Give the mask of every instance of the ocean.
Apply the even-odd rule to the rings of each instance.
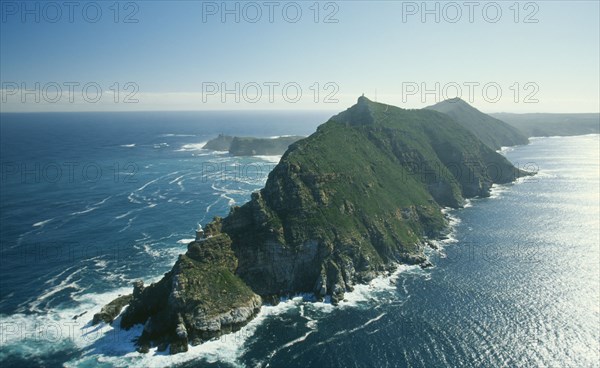
[[[133,280],[143,279],[146,284],[159,280],[191,241],[198,223],[204,224],[215,216],[226,216],[231,205],[241,205],[263,185],[279,157],[230,157],[227,153],[202,150],[202,144],[219,133],[254,136],[309,135],[333,113],[326,112],[167,112],[139,113],[2,114],[0,126],[1,181],[0,186],[0,364],[4,367],[53,366],[86,367],[107,366],[268,367],[489,367],[600,367],[600,136],[533,138],[529,145],[502,149],[504,156],[521,167],[535,168],[538,174],[509,185],[494,186],[491,198],[470,200],[464,209],[446,211],[452,222],[452,235],[429,253],[434,268],[404,267],[348,294],[339,307],[310,301],[310,295],[299,295],[274,306],[268,306],[244,329],[173,356],[154,350],[145,355],[135,352],[132,341],[141,331],[141,327],[122,332],[117,325],[89,326],[93,314],[119,294],[130,293]]]

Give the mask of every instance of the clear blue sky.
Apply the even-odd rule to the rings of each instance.
[[[1,50],[2,111],[270,109],[312,109],[341,110],[352,104],[363,91],[369,98],[403,107],[417,108],[435,103],[439,99],[456,95],[454,85],[460,85],[463,99],[468,100],[466,83],[475,82],[473,104],[485,112],[595,112],[599,110],[599,80],[600,10],[598,1],[554,1],[520,2],[517,20],[513,1],[499,2],[502,14],[494,24],[495,6],[487,5],[487,20],[482,9],[490,2],[479,2],[473,13],[473,23],[469,19],[469,9],[459,0],[461,18],[447,2],[438,2],[440,23],[431,14],[422,22],[422,2],[379,1],[356,1],[320,2],[317,23],[313,1],[297,2],[303,13],[296,23],[288,22],[281,13],[285,5],[290,20],[295,17],[296,6],[289,2],[280,2],[274,8],[273,23],[269,21],[269,9],[262,0],[255,3],[238,2],[240,22],[230,13],[222,23],[222,2],[179,1],[143,1],[119,3],[118,23],[114,23],[115,11],[113,1],[93,3],[87,7],[87,20],[82,12],[86,2],[79,2],[70,21],[68,8],[59,1],[61,16],[44,2],[2,2]],[[80,88],[88,82],[96,83],[104,90],[99,103],[82,101]],[[283,99],[282,85],[293,82],[302,89],[302,96],[296,104]],[[47,90],[38,104],[30,94],[23,104],[16,85],[36,90],[36,83]],[[240,82],[240,103],[228,94],[223,104],[220,92],[208,94],[213,86],[233,88]],[[121,103],[129,92],[123,90],[126,82],[133,82],[139,89],[133,97],[138,103]],[[76,82],[74,102],[68,101],[66,82]],[[59,102],[47,102],[55,96],[53,82],[64,87]],[[254,98],[255,83],[262,87],[263,96],[257,103],[245,102]],[[110,90],[116,81],[121,91],[116,104]],[[269,101],[266,82],[275,82],[273,102]],[[103,10],[98,22],[92,24],[96,3]],[[437,82],[441,92],[422,96],[422,87],[434,90]],[[339,103],[322,103],[329,91]],[[256,17],[256,3],[263,13],[257,23],[248,22]],[[313,102],[315,83],[319,83],[318,103]],[[324,23],[325,16],[332,13],[337,23]],[[483,86],[492,82],[493,87],[484,97]],[[136,23],[124,23],[125,17],[131,13]],[[498,86],[503,94],[499,100],[493,92]],[[529,93],[536,103],[523,102]],[[229,2],[227,6],[234,9],[237,3]],[[429,2],[430,9],[435,9],[436,3]]]

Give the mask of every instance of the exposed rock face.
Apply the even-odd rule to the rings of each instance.
[[[229,151],[229,148],[234,137],[221,134],[217,137],[212,139],[205,144],[202,148],[205,149],[213,150],[218,151]]]
[[[132,293],[127,295],[121,296],[112,301],[101,309],[100,313],[96,313],[93,317],[92,325],[95,325],[101,322],[112,323],[115,318],[119,315],[123,307],[129,304],[132,298]]]
[[[423,254],[423,237],[438,235],[445,227],[445,222],[439,206],[459,207],[467,197],[488,196],[491,184],[509,182],[524,174],[446,115],[428,110],[405,110],[372,102],[362,96],[357,104],[319,127],[315,134],[292,145],[271,173],[264,189],[252,195],[251,201],[241,207],[234,207],[228,217],[209,227],[218,227],[232,238],[234,251],[240,260],[237,273],[254,291],[264,296],[301,292],[313,292],[320,298],[330,295],[334,303],[342,299],[346,290],[351,290],[354,284],[368,281],[380,273],[394,268],[397,263],[420,264],[426,260]]]
[[[233,207],[226,218],[216,218],[204,227],[206,240],[189,243],[187,254],[181,256],[171,271],[158,283],[145,287],[140,283],[135,284],[132,300],[122,317],[121,326],[127,328],[143,322],[144,330],[138,341],[141,351],[147,351],[152,343],[165,349],[169,344],[171,353],[186,351],[189,343],[195,344],[240,328],[259,311],[262,296],[268,303],[277,304],[281,295],[312,291],[319,299],[329,296],[336,305],[355,284],[367,282],[381,273],[393,270],[400,263],[431,267],[423,253],[427,237],[437,237],[446,229],[446,221],[441,211],[442,206],[459,207],[467,197],[488,196],[492,183],[505,183],[525,174],[447,115],[431,110],[406,110],[372,102],[362,96],[356,105],[332,118],[309,137],[292,144],[269,176],[265,188],[253,194],[250,201],[241,207]]]
[[[123,315],[121,322],[122,328],[129,328],[135,324],[144,324],[144,330],[138,341],[139,351],[146,352],[152,344],[165,348],[168,345],[172,354],[188,350],[188,343],[197,344],[229,332],[236,331],[248,322],[260,310],[261,298],[257,295],[234,274],[237,267],[237,260],[231,249],[231,241],[226,234],[220,234],[198,242],[189,243],[187,254],[180,256],[172,270],[158,283],[145,287],[140,283],[134,285],[133,299]]]

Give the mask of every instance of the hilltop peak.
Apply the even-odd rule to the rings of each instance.
[[[432,105],[425,108],[439,111],[442,110],[447,110],[459,108],[465,108],[473,110],[478,110],[467,102],[458,97],[450,98]]]
[[[371,109],[374,103],[362,94],[357,100],[357,103],[346,110],[340,113],[334,117],[335,120],[349,125],[362,125],[369,124],[373,123],[373,118]]]
[[[495,150],[499,149],[503,146],[510,146],[522,144],[526,144],[529,140],[523,134],[513,127],[480,111],[463,100],[459,98],[452,98],[427,107],[424,109],[434,110],[448,115],[458,123],[470,131],[489,147]]]
[[[363,93],[359,98],[358,96],[357,103],[359,105],[363,105],[372,102],[372,101],[367,98]]]

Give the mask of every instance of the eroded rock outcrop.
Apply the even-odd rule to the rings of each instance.
[[[138,341],[139,350],[145,352],[153,345],[166,349],[168,345],[171,353],[187,351],[189,343],[198,344],[225,333],[238,330],[253,318],[260,309],[262,299],[256,294],[240,279],[235,274],[237,259],[231,248],[231,239],[225,234],[219,234],[198,242],[189,243],[187,254],[181,255],[171,271],[160,281],[147,287],[138,282],[134,287],[133,297],[129,306],[122,315],[121,326],[127,329],[136,324],[144,324],[143,332]]]
[[[128,304],[129,304],[132,298],[132,294],[120,296],[112,301],[108,304],[102,307],[101,311],[93,316],[92,325],[95,325],[101,322],[112,323],[116,317],[120,314],[121,310]]]

